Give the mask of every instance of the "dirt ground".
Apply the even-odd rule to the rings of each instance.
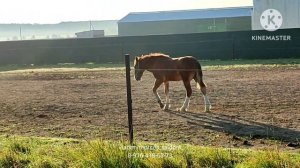
[[[135,140],[145,141],[187,143],[212,146],[252,148],[262,148],[277,147],[290,150],[299,150],[300,134],[300,68],[273,68],[262,68],[227,70],[212,70],[204,71],[204,79],[208,87],[208,91],[212,104],[212,113],[204,113],[203,97],[192,81],[193,91],[189,112],[177,112],[175,109],[181,106],[184,100],[185,94],[184,85],[180,82],[170,82],[171,111],[161,111],[151,91],[154,79],[150,73],[145,73],[141,82],[136,82],[132,77],[132,87],[134,130]],[[125,74],[124,70],[76,71],[65,72],[57,71],[44,71],[33,70],[28,72],[8,73],[0,73],[0,134],[5,135],[41,136],[92,139],[96,138],[117,140],[126,139],[128,134],[126,96]],[[163,87],[158,91],[164,101]]]

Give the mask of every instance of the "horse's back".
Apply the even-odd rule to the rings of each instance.
[[[198,68],[198,64],[199,64],[196,58],[192,56],[182,56],[184,57],[173,58],[173,59],[176,63],[178,68],[181,69],[186,69],[184,70],[192,69],[196,69]]]
[[[153,63],[152,68],[150,71],[154,74],[155,78],[160,79],[164,81],[174,81],[185,80],[189,80],[193,79],[195,75],[198,68],[199,63],[198,63],[197,59],[191,56],[186,56],[175,58],[168,57],[162,56],[156,56],[156,60],[154,64]]]
[[[183,69],[185,70],[186,69],[192,68],[193,70],[196,66],[197,67],[198,62],[197,59],[192,56],[182,56],[184,57],[179,57],[175,58],[167,57],[161,58],[157,64],[156,63],[157,67],[160,67],[160,69],[166,69],[170,70]]]

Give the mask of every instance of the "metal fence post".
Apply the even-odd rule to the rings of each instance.
[[[131,145],[133,145],[133,130],[132,113],[132,105],[131,90],[131,86],[130,69],[130,56],[129,54],[125,54],[125,58],[126,74],[126,80],[127,94],[127,98],[128,114],[128,120],[129,136],[129,140]]]

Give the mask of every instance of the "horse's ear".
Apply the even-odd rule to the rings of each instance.
[[[139,58],[137,55],[135,58],[136,63],[137,61],[138,63]]]

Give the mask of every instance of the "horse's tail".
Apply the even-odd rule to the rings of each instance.
[[[197,67],[196,74],[194,80],[195,80],[197,84],[197,88],[199,89],[203,87],[206,87],[205,83],[203,81],[203,75],[201,66],[199,62],[197,63]]]

